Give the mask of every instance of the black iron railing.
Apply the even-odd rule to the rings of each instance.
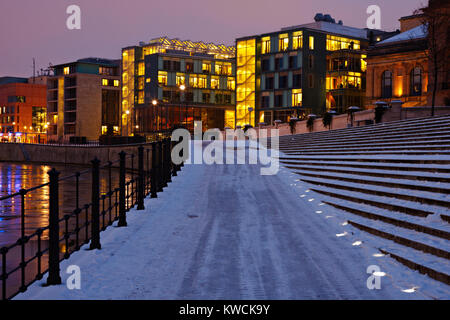
[[[1,267],[0,274],[2,300],[11,299],[19,293],[25,291],[34,282],[43,278],[44,273],[48,272],[47,285],[61,284],[60,267],[60,262],[69,258],[72,253],[78,251],[84,245],[90,243],[89,250],[101,249],[100,232],[118,220],[118,227],[127,226],[126,213],[136,205],[138,210],[144,210],[144,198],[150,194],[153,199],[162,190],[182,166],[172,164],[171,157],[172,142],[167,138],[161,141],[141,145],[129,153],[119,152],[117,161],[109,161],[104,165],[96,158],[91,161],[91,168],[65,177],[59,178],[60,172],[53,168],[48,173],[50,182],[28,189],[22,189],[16,193],[1,197],[0,201],[19,197],[21,205],[21,235],[14,244],[0,248]],[[49,192],[49,208],[48,225],[34,230],[30,233],[26,233],[26,196],[32,191],[48,187]],[[69,182],[75,184],[75,199],[74,208],[69,214],[61,215],[60,205],[62,201],[59,191],[61,182]],[[90,203],[80,204],[81,195],[80,180],[84,175],[90,175],[91,180]],[[105,183],[100,184],[100,177],[103,173]],[[118,174],[118,182],[113,180],[113,174]]]

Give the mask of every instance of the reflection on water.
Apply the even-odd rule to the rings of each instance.
[[[87,167],[77,166],[66,166],[62,165],[52,166],[32,164],[14,163],[0,163],[0,196],[11,194],[17,192],[21,189],[28,189],[49,182],[49,177],[47,173],[51,168],[55,167],[60,173],[60,177],[64,177],[88,169]],[[49,187],[47,186],[30,192],[25,195],[25,226],[26,234],[30,234],[40,227],[44,227],[48,225],[49,202]],[[6,200],[0,201],[0,247],[16,242],[20,236],[21,230],[21,211],[22,207],[20,195]],[[74,177],[68,180],[60,182],[59,195],[60,217],[73,212],[77,205],[76,192],[76,179]],[[91,202],[91,181],[92,177],[90,173],[86,173],[81,175],[79,179],[79,205],[80,207]],[[109,191],[109,175],[108,170],[102,170],[100,177],[100,188],[102,193]],[[113,190],[118,185],[118,170],[112,169],[111,182]]]

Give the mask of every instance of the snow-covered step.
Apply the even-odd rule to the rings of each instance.
[[[394,203],[391,197],[379,196],[364,193],[345,190],[339,190],[332,188],[312,184],[308,183],[311,190],[320,194],[357,203],[365,204],[401,213],[423,217],[435,214],[446,214],[448,210],[441,207],[425,205],[420,203],[397,199]]]
[[[316,159],[318,160],[298,160],[297,157],[292,157],[284,155],[280,155],[280,162],[287,165],[306,165],[323,166],[335,168],[347,167],[354,168],[358,168],[384,170],[409,171],[420,171],[428,173],[430,172],[434,174],[439,175],[442,173],[450,173],[450,165],[430,164],[415,164],[391,163],[387,163],[373,162],[367,161],[363,163],[360,163],[356,161],[346,161],[324,160]]]
[[[449,131],[449,126],[448,124],[442,127],[429,128],[423,127],[419,127],[412,129],[394,129],[384,130],[365,132],[360,129],[354,132],[347,133],[332,131],[321,131],[324,133],[319,136],[315,134],[307,133],[292,136],[283,136],[283,141],[323,141],[340,139],[348,141],[348,139],[373,139],[375,136],[378,140],[384,137],[388,139],[391,138],[402,138],[406,139],[411,136],[423,134],[421,136],[430,135],[437,135],[442,132],[443,134],[448,135]]]
[[[440,200],[446,196],[439,193],[436,198],[431,197],[426,194],[418,191],[398,190],[393,188],[374,186],[362,186],[358,184],[353,184],[339,181],[333,181],[321,179],[303,177],[300,180],[307,183],[341,191],[359,192],[368,195],[373,195],[385,197],[398,200],[405,200],[411,202],[429,206],[428,210],[440,210],[444,209],[448,211],[450,207],[450,202],[446,200]]]
[[[427,254],[423,254],[419,257],[410,251],[415,249],[407,250],[400,250],[396,248],[391,245],[386,248],[380,248],[380,252],[385,255],[389,256],[395,260],[411,269],[419,272],[426,275],[435,280],[439,281],[448,285],[450,285],[450,271],[448,267],[448,264],[445,259],[441,258],[437,259],[437,258],[432,259],[425,257],[431,255]],[[406,288],[405,290],[414,290],[414,288]]]
[[[430,174],[429,172],[413,171],[405,172],[400,172],[397,170],[388,170],[372,169],[368,170],[356,169],[353,167],[347,167],[343,166],[335,167],[316,165],[302,165],[298,164],[292,165],[286,165],[289,169],[310,171],[329,172],[349,174],[374,177],[387,177],[399,179],[404,179],[416,181],[430,181],[439,182],[450,183],[450,174],[440,173],[442,174]]]
[[[430,141],[442,140],[445,144],[449,139],[449,134],[444,132],[440,133],[435,133],[427,135],[422,134],[412,135],[407,135],[406,138],[396,137],[389,136],[391,137],[381,139],[372,137],[365,138],[361,138],[357,136],[345,139],[335,138],[330,138],[329,141],[324,139],[314,140],[312,141],[303,139],[296,142],[292,141],[285,143],[280,142],[279,146],[281,150],[310,147],[318,147],[329,148],[334,147],[336,148],[345,146],[346,147],[355,147],[363,145],[380,146],[392,146],[404,144],[417,143],[425,144]]]
[[[378,154],[367,156],[354,157],[353,155],[343,155],[325,156],[291,155],[285,154],[280,156],[280,160],[292,160],[290,159],[301,161],[313,160],[328,161],[341,161],[364,162],[376,162],[397,163],[426,164],[450,164],[450,157],[446,155],[396,155],[394,156]]]
[[[398,155],[445,155],[450,157],[450,151],[441,149],[442,150],[416,150],[412,148],[405,147],[404,149],[400,150],[390,150],[382,151],[372,150],[346,151],[342,150],[330,151],[290,151],[285,153],[290,155],[309,156],[323,156],[346,155],[355,155],[359,156],[376,155],[385,155],[389,156]]]
[[[363,220],[365,218],[359,218],[357,219],[348,220],[348,223],[354,227],[377,236],[393,241],[399,244],[437,256],[445,259],[450,260],[450,254],[448,241],[423,234],[418,235],[417,232],[405,230],[400,228],[385,224],[379,221],[373,222],[367,219]]]
[[[333,180],[339,180],[339,183],[344,182],[349,186],[357,188],[362,185],[371,185],[375,186],[374,190],[392,192],[397,192],[393,189],[408,189],[406,194],[428,198],[433,198],[438,196],[440,200],[446,201],[450,203],[450,184],[446,183],[427,181],[421,181],[420,183],[416,183],[410,180],[381,177],[364,177],[360,175],[328,172],[318,173],[314,171],[300,170],[297,169],[293,171],[300,175],[314,178],[314,180],[326,182],[333,182]],[[418,191],[413,193],[408,190]],[[381,186],[381,189],[376,187]],[[382,187],[387,187],[387,189]]]
[[[399,214],[391,211],[361,204],[355,204],[344,200],[330,199],[330,201],[322,201],[326,204],[333,207],[351,214],[374,220],[378,220],[395,226],[420,232],[444,239],[450,240],[450,227],[448,224],[429,218],[434,216],[430,216],[426,218],[422,218],[413,216],[405,215],[399,216]]]
[[[425,145],[422,141],[408,143],[406,146],[404,143],[395,143],[373,144],[374,143],[366,144],[356,144],[353,146],[349,146],[343,147],[342,145],[325,147],[326,146],[319,146],[311,145],[300,147],[287,146],[283,149],[297,152],[312,151],[328,151],[345,150],[349,151],[368,150],[377,151],[390,150],[403,150],[404,148],[408,148],[416,150],[436,150],[450,148],[450,140],[440,141],[433,140],[427,141]]]

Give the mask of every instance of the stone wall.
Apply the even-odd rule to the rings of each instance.
[[[0,162],[30,162],[52,164],[61,164],[91,165],[91,161],[96,157],[101,161],[101,165],[105,164],[109,161],[115,162],[119,159],[118,153],[122,151],[135,155],[135,168],[137,168],[138,150],[138,145],[106,146],[59,146],[32,144],[6,143],[0,143]],[[145,150],[150,148],[149,157],[151,163],[151,144],[144,144],[144,164],[147,162],[147,153]]]

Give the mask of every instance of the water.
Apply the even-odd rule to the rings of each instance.
[[[60,172],[60,179],[89,169],[89,167],[78,166],[26,164],[22,163],[0,163],[0,197],[18,192],[21,189],[29,189],[49,182],[48,171],[53,168]],[[24,231],[26,235],[30,235],[40,228],[48,226],[49,222],[49,187],[45,186],[26,194],[24,204],[25,208]],[[22,232],[22,221],[21,217],[22,207],[21,197],[17,196],[0,202],[0,247],[9,246],[17,242]],[[77,207],[76,177],[61,181],[59,187],[59,198],[60,218],[72,213]],[[82,174],[79,178],[79,188],[78,207],[82,209],[84,205],[91,203],[91,191],[92,175],[88,172]],[[118,187],[119,174],[117,169],[112,168],[110,177],[108,169],[102,169],[100,173],[100,189],[102,195],[108,192],[111,183],[112,190]],[[9,272],[18,266],[21,260],[21,251],[19,245],[8,252],[7,263],[7,271]],[[20,287],[21,276],[18,270],[8,278],[7,287],[9,293],[14,292]],[[26,259],[32,258],[37,253],[37,237],[33,237],[25,246],[25,253]],[[26,266],[26,280],[33,280],[37,273],[38,265],[36,259]],[[48,230],[42,234],[41,249],[48,248]],[[91,217],[83,212],[79,217],[79,225],[81,226]],[[88,228],[84,228],[80,233],[80,243],[90,234]],[[100,211],[104,210],[110,205],[109,198],[105,201],[100,203]],[[100,227],[106,226],[110,218],[109,214],[103,219],[101,218]],[[74,230],[76,221],[74,217],[69,220],[69,230]],[[42,269],[46,268],[48,258],[45,253],[42,259]],[[64,234],[65,222],[60,222],[60,236]],[[75,237],[71,235],[69,247],[74,248]],[[65,245],[63,242],[60,247],[62,256],[65,252]],[[113,218],[117,210],[112,210],[111,214]],[[110,203],[114,204],[114,196]],[[128,174],[127,180],[131,178]]]

